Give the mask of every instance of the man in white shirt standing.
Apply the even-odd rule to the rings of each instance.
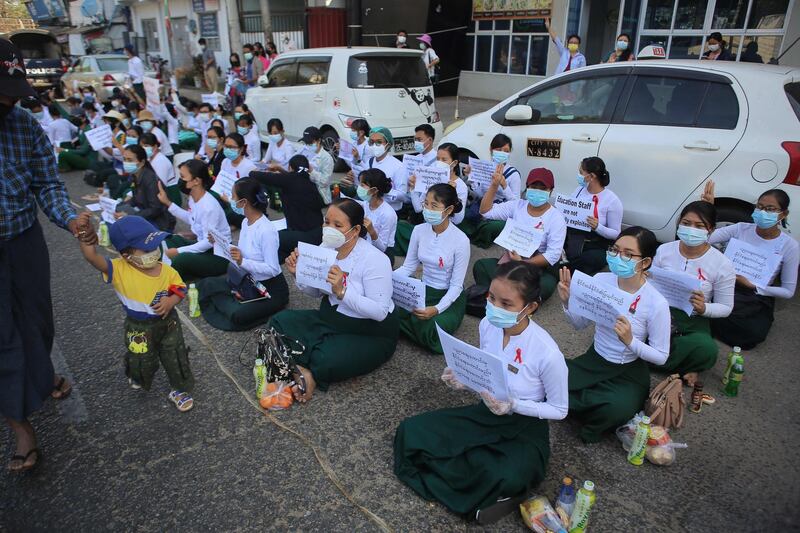
[[[143,81],[145,68],[142,60],[138,57],[132,44],[125,45],[125,51],[128,58],[128,75],[131,81],[133,88],[136,93],[142,100],[146,100],[146,96]]]

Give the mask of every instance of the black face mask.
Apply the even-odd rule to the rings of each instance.
[[[180,189],[184,194],[189,195],[191,190],[190,189],[187,185],[186,181],[181,179],[180,182],[180,186],[179,184]]]
[[[0,121],[4,121],[7,116],[11,113],[14,107],[14,104],[8,105],[10,104],[0,103]]]

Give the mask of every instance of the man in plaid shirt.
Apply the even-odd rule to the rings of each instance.
[[[16,472],[32,469],[38,462],[41,454],[36,446],[36,435],[28,419],[29,415],[38,409],[47,397],[66,398],[72,387],[55,374],[50,357],[54,334],[50,286],[49,256],[42,230],[37,219],[37,203],[53,222],[88,243],[96,238],[91,228],[81,228],[63,183],[59,180],[53,148],[38,122],[26,111],[15,105],[20,98],[36,95],[27,81],[23,59],[17,47],[7,40],[0,38],[0,411],[16,436],[16,451],[7,468]]]

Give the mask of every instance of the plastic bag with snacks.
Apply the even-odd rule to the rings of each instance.
[[[293,396],[290,385],[283,381],[272,382],[267,383],[265,391],[259,401],[262,408],[270,410],[281,410],[289,408],[293,402]]]
[[[535,496],[526,500],[520,504],[520,511],[523,519],[527,527],[531,530],[537,533],[566,533],[567,529],[561,521],[546,497],[542,496]]]
[[[676,456],[675,449],[688,447],[686,444],[673,442],[668,432],[668,430],[661,426],[650,424],[650,434],[647,442],[646,457],[651,463],[661,466],[667,466],[675,462]],[[640,412],[624,425],[619,427],[616,431],[616,436],[620,441],[624,450],[629,451],[636,432],[639,422],[644,415],[644,412]]]

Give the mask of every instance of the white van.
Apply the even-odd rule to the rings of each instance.
[[[800,207],[800,68],[721,61],[678,61],[668,60],[595,65],[551,77],[512,96],[487,111],[451,125],[442,141],[454,142],[462,150],[462,162],[469,155],[488,160],[490,140],[499,132],[511,137],[513,149],[509,162],[525,174],[534,167],[546,167],[554,172],[557,192],[568,193],[575,189],[579,162],[590,155],[603,158],[611,176],[610,188],[623,200],[625,225],[641,225],[655,232],[660,241],[674,240],[676,219],[684,205],[699,198],[705,180],[715,180],[719,223],[748,221],[758,195],[771,188],[780,188],[790,195],[792,212]]]
[[[255,115],[261,139],[267,143],[267,124],[270,118],[278,118],[283,122],[287,139],[299,141],[305,128],[315,125],[322,131],[324,147],[334,156],[333,147],[339,136],[349,140],[350,125],[354,119],[365,118],[371,127],[384,126],[390,129],[395,141],[394,154],[414,152],[414,128],[425,123],[433,125],[439,139],[442,133],[442,124],[434,103],[433,90],[419,50],[412,50],[370,47],[310,49],[286,52],[275,59],[266,73],[259,80],[259,87],[249,89],[245,102]]]

